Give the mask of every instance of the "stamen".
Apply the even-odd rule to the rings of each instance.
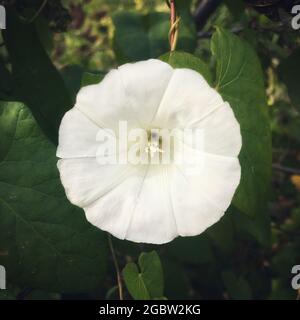
[[[159,144],[157,142],[153,142],[153,143],[148,142],[147,145],[146,149],[145,147],[145,152],[151,155],[150,156],[152,159],[157,152],[161,153],[165,153],[164,152],[160,147],[159,149]]]

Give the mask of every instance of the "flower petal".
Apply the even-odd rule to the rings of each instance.
[[[134,112],[130,106],[130,103],[125,93],[120,74],[118,70],[111,70],[99,84],[92,85],[84,87],[78,93],[76,100],[75,108],[79,109],[85,115],[100,128],[109,128],[117,131],[119,122],[119,120],[126,120],[133,124],[137,124],[137,119]]]
[[[168,189],[165,184],[164,177],[161,176],[157,170],[150,166],[145,168],[142,174],[135,175],[130,177],[118,185],[106,195],[85,208],[87,218],[91,223],[121,239],[125,239],[136,242],[159,244],[165,243],[170,241],[177,236],[177,229],[173,214],[170,208]]]
[[[186,236],[197,235],[219,220],[229,206],[240,179],[241,170],[237,156],[241,147],[240,127],[229,104],[225,103],[216,90],[212,89],[201,75],[189,69],[173,69],[167,64],[158,60],[150,60],[123,65],[117,70],[113,70],[98,84],[82,88],[78,94],[75,107],[64,115],[60,129],[57,155],[63,159],[57,162],[61,178],[69,201],[85,209],[87,219],[93,224],[119,238],[139,242],[159,244],[169,242],[178,235]],[[129,130],[133,128],[159,128],[198,129],[203,131],[204,144],[196,147],[181,142],[174,155],[184,151],[188,159],[202,159],[198,164],[151,165],[139,165],[101,164],[99,156],[106,147],[97,140],[99,133],[115,133],[113,141],[117,148],[119,121],[126,120]],[[116,149],[115,156],[120,151]]]
[[[166,174],[166,169],[149,166],[141,189],[138,198],[135,209],[131,218],[131,222],[126,234],[126,239],[136,242],[143,242],[147,243],[160,244],[168,242],[174,239],[178,234],[177,229],[177,225],[173,211],[173,205],[170,198],[169,180]]]
[[[102,197],[84,207],[86,217],[89,222],[103,231],[107,231],[119,239],[125,239],[127,230],[131,220],[131,215],[135,207],[136,200],[143,180],[144,172],[140,170],[136,172],[136,174],[130,176],[118,184]]]
[[[97,136],[99,133],[100,128],[76,108],[73,108],[64,115],[59,130],[59,144],[57,150],[57,157],[64,158],[92,157],[96,157],[97,152],[99,151],[100,145],[97,141]]]
[[[231,157],[237,157],[241,149],[242,143],[242,139],[239,124],[235,117],[232,109],[228,103],[225,103],[210,113],[199,121],[192,123],[189,128],[195,129],[193,133],[199,132],[203,136],[202,138],[203,144],[199,146],[204,152]]]
[[[119,68],[123,84],[125,88],[126,95],[130,101],[132,109],[136,112],[139,121],[142,126],[147,126],[154,116],[159,106],[173,73],[172,67],[166,63],[155,59],[150,59],[150,60],[133,63],[129,63],[121,66]]]
[[[138,170],[138,168],[130,165],[99,165],[96,158],[79,158],[77,159],[62,159],[58,161],[57,165],[60,172],[60,177],[68,198],[75,205],[82,207],[86,206],[100,198],[113,189],[128,177],[135,174]]]
[[[174,167],[170,176],[171,193],[173,201],[175,215],[178,227],[179,234],[184,236],[199,234],[214,223],[218,221],[231,203],[234,193],[240,181],[240,165],[237,158],[231,158],[207,154],[203,154],[203,164],[196,166],[178,165]]]
[[[201,75],[195,71],[188,69],[175,69],[172,78],[164,95],[155,117],[153,124],[163,127],[182,128],[188,127],[192,123],[199,120],[223,104],[223,100],[216,90],[212,89]]]
[[[225,103],[219,108],[197,124],[197,128],[204,128],[205,151],[209,153],[232,157],[237,157],[240,152],[242,144],[242,138],[240,130],[240,125],[236,119],[232,109],[228,103]]]
[[[153,59],[124,65],[117,70],[115,69],[109,72],[99,84],[83,87],[78,93],[75,107],[82,111],[86,116],[96,123],[99,127],[117,129],[119,120],[128,120],[128,127],[141,127],[150,121],[158,106],[161,100],[172,74],[173,70],[169,65],[159,60]]]

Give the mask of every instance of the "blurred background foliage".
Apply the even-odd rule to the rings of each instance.
[[[158,251],[162,266],[157,262],[153,268],[160,289],[158,298],[195,299],[296,299],[300,294],[291,288],[291,266],[300,263],[300,98],[300,30],[291,29],[291,7],[298,1],[268,0],[220,0],[184,1],[178,0],[177,5],[181,18],[178,48],[201,57],[212,70],[216,68],[210,49],[210,41],[215,26],[220,26],[238,35],[252,45],[259,57],[263,67],[265,86],[273,138],[273,161],[272,186],[267,210],[253,217],[248,217],[232,206],[221,221],[199,236],[191,238],[181,238],[162,246],[139,245],[114,239],[115,250],[122,269],[127,262],[136,263],[141,252],[154,250]],[[1,4],[16,10],[18,16],[37,32],[38,40],[33,37],[32,29],[21,28],[12,35],[19,38],[14,44],[3,34],[0,41],[0,100],[19,100],[34,106],[30,109],[37,120],[43,119],[38,106],[42,101],[49,100],[49,111],[54,104],[62,115],[71,103],[82,84],[91,81],[91,77],[100,77],[118,64],[158,56],[168,51],[169,9],[164,0],[66,0],[60,1],[28,0],[1,0]],[[49,293],[47,289],[18,283],[10,278],[9,291],[0,293],[2,298],[34,299],[89,298],[98,299],[117,299],[117,291],[113,261],[109,258],[109,264],[101,285],[93,290],[73,293]],[[37,62],[42,70],[44,64],[49,64],[48,70],[25,77],[26,70],[31,70]],[[37,121],[54,143],[58,137],[46,125],[50,121],[47,117],[45,123]],[[43,84],[47,87],[52,82],[60,101],[55,101],[52,93],[44,92],[40,88]],[[139,265],[130,265],[134,273],[144,274],[143,265],[139,259]],[[60,73],[62,80],[50,70],[53,64]],[[151,296],[150,292],[136,293],[137,297]],[[132,285],[129,284],[126,298],[132,296]],[[59,92],[63,87],[68,88],[68,95]],[[14,75],[13,68],[25,70]],[[59,123],[54,121],[53,125],[58,127]],[[36,46],[36,41],[41,43],[40,47]],[[16,85],[18,79],[23,85]],[[163,269],[164,281],[161,275]]]

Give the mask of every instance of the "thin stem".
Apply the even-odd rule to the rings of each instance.
[[[173,26],[176,20],[176,13],[175,2],[176,1],[172,0],[170,2],[170,23],[171,27],[170,34],[170,41],[171,47],[175,37],[175,28],[174,30]]]
[[[31,23],[35,21],[36,19],[40,14],[46,5],[48,1],[49,0],[44,0],[40,7],[37,11],[33,16],[33,17],[28,20],[27,23]]]
[[[273,164],[272,166],[273,168],[278,170],[281,171],[293,174],[300,174],[300,169],[290,168],[292,167],[283,166],[279,164]]]
[[[171,1],[167,2],[169,4],[170,12],[170,29],[169,34],[170,50],[173,51],[176,49],[176,46],[178,38],[178,29],[179,25],[180,17],[177,16],[175,4],[175,0],[169,0]]]
[[[124,300],[123,291],[122,277],[121,276],[120,270],[117,259],[116,254],[114,249],[111,235],[109,233],[108,238],[109,247],[111,252],[114,265],[116,272],[117,278],[117,282],[119,294],[119,298],[120,300]]]

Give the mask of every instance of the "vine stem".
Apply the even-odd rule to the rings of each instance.
[[[180,17],[178,17],[176,11],[175,0],[169,0],[167,2],[170,9],[170,29],[169,34],[170,50],[171,52],[175,50],[178,38],[178,29],[179,25]]]
[[[108,235],[108,240],[109,246],[111,253],[114,265],[116,271],[117,279],[118,290],[119,294],[119,298],[120,300],[124,300],[123,291],[122,277],[121,276],[120,270],[117,259],[113,244],[111,235],[109,233]]]

